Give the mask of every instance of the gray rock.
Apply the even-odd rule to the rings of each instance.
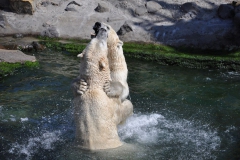
[[[129,32],[134,30],[132,28],[128,23],[125,22],[120,28],[117,32],[118,35],[124,35]]]
[[[76,5],[72,4],[71,4],[67,6],[65,10],[66,11],[72,11],[77,12],[78,8]]]
[[[218,9],[218,16],[223,19],[229,19],[234,17],[234,7],[232,5],[228,4],[221,4]]]
[[[102,2],[100,3],[98,3],[98,5],[95,9],[96,12],[101,12],[99,13],[108,12],[109,11],[108,6],[106,3]]]
[[[147,10],[145,6],[139,6],[141,7],[137,7],[135,10],[135,14],[138,16],[141,16],[145,14],[146,12],[147,14]]]
[[[5,18],[1,13],[0,16],[0,27],[5,28],[6,22],[5,23]]]
[[[50,27],[49,27],[44,31],[41,33],[41,36],[51,37],[51,38],[55,37],[59,37],[59,34],[57,29],[55,28],[57,27],[52,26]]]
[[[146,6],[148,13],[154,13],[163,8],[162,7],[162,6],[156,2],[154,1],[148,1],[146,4]]]
[[[23,38],[24,37],[23,34],[19,33],[15,34],[14,33],[13,38]]]
[[[81,5],[81,4],[76,3],[78,2],[73,1],[69,3],[66,8],[65,11],[73,11],[77,12],[79,8]]]
[[[27,61],[35,62],[36,60],[35,56],[33,56],[27,55],[22,52],[18,50],[10,50],[0,49],[0,62],[16,63],[17,62],[23,63]]]
[[[46,7],[51,4],[49,1],[45,1],[40,4],[45,7]]]
[[[199,10],[197,5],[195,4],[197,3],[191,2],[186,2],[188,3],[183,3],[185,4],[181,5],[180,10],[184,13],[192,12],[193,13],[197,13],[198,11]]]

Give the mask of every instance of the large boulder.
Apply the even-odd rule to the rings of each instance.
[[[34,12],[36,8],[36,5],[38,0],[9,0],[10,4],[10,7],[13,12],[26,14],[31,14],[31,16]]]
[[[122,36],[123,35],[124,35],[129,32],[134,30],[132,28],[126,21],[120,28],[117,32],[117,34]]]
[[[230,4],[221,4],[218,9],[218,16],[223,19],[229,19],[233,18],[235,13],[234,12],[234,7]]]
[[[0,49],[0,62],[16,63],[17,62],[23,63],[27,61],[35,62],[36,60],[35,56],[33,56],[27,55],[22,52],[18,50],[10,50]]]
[[[162,7],[162,6],[156,2],[154,1],[148,1],[146,4],[146,6],[148,13],[154,13],[163,8]]]
[[[135,11],[135,15],[140,16],[145,15],[143,14],[147,13],[147,10],[145,6],[140,6],[136,8]]]

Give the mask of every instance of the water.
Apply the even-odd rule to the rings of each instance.
[[[101,151],[86,151],[74,147],[74,133],[73,110],[72,103],[73,95],[70,87],[71,81],[78,75],[78,69],[79,59],[66,53],[61,53],[50,51],[35,53],[35,55],[40,62],[41,67],[38,69],[30,70],[22,69],[14,76],[9,77],[0,83],[0,159],[104,159],[175,159],[184,160],[189,159],[193,160],[210,159],[240,159],[240,86],[239,82],[240,78],[240,73],[223,70],[198,70],[167,66],[162,66],[149,62],[145,62],[131,59],[127,59],[129,74],[130,98],[134,106],[134,115],[128,119],[126,123],[118,128],[120,139],[126,143],[120,148]]]

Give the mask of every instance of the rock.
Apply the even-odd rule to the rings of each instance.
[[[96,12],[101,12],[99,13],[108,12],[109,11],[108,6],[106,3],[102,2],[100,3],[98,3],[98,5],[95,9]]]
[[[37,41],[33,41],[32,44],[33,47],[35,51],[41,51],[45,49],[46,49],[46,47],[38,42]]]
[[[218,9],[218,16],[223,19],[229,19],[234,17],[234,7],[232,5],[228,4],[221,4]]]
[[[154,1],[148,1],[146,4],[147,12],[150,13],[154,13],[163,8],[162,7],[162,6],[156,2]]]
[[[13,37],[14,38],[23,38],[24,36],[20,33],[16,33],[18,34],[14,34]]]
[[[188,3],[183,3],[185,4],[181,5],[180,10],[184,13],[186,13],[191,12],[196,14],[198,11],[199,10],[197,5],[195,4],[197,3],[191,2],[186,2]]]
[[[82,5],[74,1],[73,1],[71,2],[66,6],[72,5],[81,6],[82,6]]]
[[[32,15],[34,12],[36,8],[36,6],[37,0],[9,0],[10,2],[10,8],[11,8],[13,12],[15,12],[19,14],[20,13],[28,14]]]
[[[17,62],[23,63],[27,61],[35,62],[36,60],[35,56],[33,56],[27,55],[22,52],[18,50],[10,50],[0,49],[0,62],[16,63]]]
[[[240,26],[240,13],[237,13],[234,18],[233,21],[235,26],[239,28]]]
[[[6,22],[5,23],[5,18],[1,13],[0,16],[0,27],[5,28]]]
[[[66,8],[65,11],[73,11],[77,12],[78,10],[81,5],[79,4],[74,1],[73,1],[69,3]]]
[[[41,33],[41,36],[45,36],[53,38],[54,37],[59,37],[59,34],[57,29],[55,28],[57,27],[51,26],[49,27],[44,31]]]
[[[117,32],[118,35],[124,35],[129,32],[134,30],[132,28],[131,26],[130,26],[125,22],[120,28]]]
[[[139,6],[141,7],[137,7],[135,10],[135,14],[138,16],[141,16],[145,14],[146,12],[147,14],[147,10],[145,6]]]
[[[45,7],[46,7],[51,4],[49,1],[45,1],[40,4]]]

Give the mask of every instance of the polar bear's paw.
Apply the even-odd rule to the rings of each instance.
[[[122,93],[123,90],[121,89],[123,88],[121,83],[120,82],[106,81],[104,85],[104,88],[103,88],[105,92],[108,96],[109,97],[119,97]]]
[[[77,89],[77,93],[81,95],[82,95],[87,91],[88,87],[87,82],[83,79],[82,78],[79,82],[79,88]]]

